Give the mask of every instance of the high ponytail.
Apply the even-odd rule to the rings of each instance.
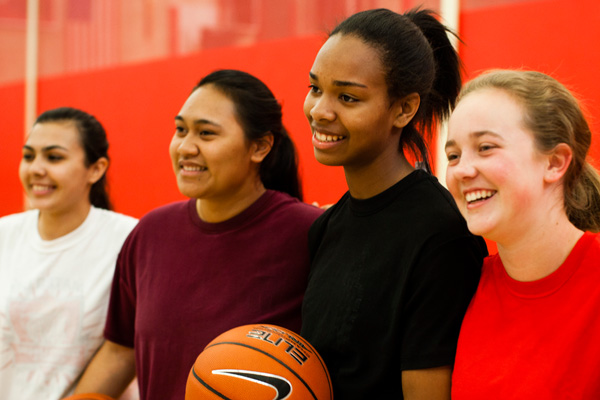
[[[462,84],[460,72],[461,66],[459,58],[449,39],[448,34],[454,34],[435,18],[435,14],[431,10],[421,9],[413,9],[401,15],[386,9],[375,9],[357,13],[345,20],[332,31],[330,36],[337,34],[354,35],[380,51],[388,88],[388,98],[393,102],[411,93],[418,93],[420,97],[419,109],[412,120],[403,128],[398,149],[402,152],[408,150],[430,171],[428,142],[433,136],[433,131],[436,122],[447,118],[454,105]]]
[[[271,149],[260,165],[259,172],[260,178],[265,188],[280,191],[302,200],[301,184],[298,175],[297,156],[295,147],[282,122],[282,114],[281,107],[270,90],[262,81],[248,73],[237,70],[217,70],[206,76],[197,84],[194,90],[202,86],[209,84],[213,85],[231,99],[234,104],[239,121],[248,140],[257,140],[269,134],[273,134],[273,144]]]

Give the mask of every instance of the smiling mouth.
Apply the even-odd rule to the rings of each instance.
[[[183,166],[179,167],[184,171],[187,172],[195,172],[206,171],[207,169],[206,167],[198,166]]]
[[[323,134],[317,131],[314,131],[314,135],[317,140],[321,142],[336,142],[342,140],[346,138],[345,136],[337,135],[329,135]]]
[[[49,185],[47,185],[33,184],[31,187],[33,191],[45,191],[49,190],[53,188],[53,186]]]
[[[472,204],[477,202],[480,201],[485,200],[495,195],[497,191],[485,190],[479,190],[477,191],[470,192],[466,194],[465,193],[465,198],[468,204]]]

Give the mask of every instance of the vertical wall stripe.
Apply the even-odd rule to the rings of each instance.
[[[447,122],[439,124],[437,140],[435,151],[435,174],[441,183],[446,187],[446,176],[447,160],[444,147],[447,137]],[[460,34],[459,27],[460,4],[460,0],[440,0],[440,15],[444,24],[458,35]],[[458,40],[452,36],[450,38],[454,47],[458,50]]]

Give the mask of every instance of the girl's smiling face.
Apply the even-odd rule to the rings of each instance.
[[[351,35],[335,34],[328,39],[317,55],[310,72],[310,89],[304,104],[304,112],[310,124],[313,137],[312,141],[316,158],[322,165],[343,166],[347,169],[359,169],[373,164],[385,157],[398,157],[399,135],[393,135],[397,115],[403,112],[399,102],[390,103],[386,78],[379,51],[356,36]]]
[[[213,85],[209,84],[196,89],[185,102],[175,120],[175,132],[170,145],[170,154],[179,189],[186,196],[199,199],[231,199],[244,193],[250,187],[261,185],[258,169],[260,163],[266,154],[259,158],[255,153],[256,143],[247,140],[242,127],[237,119],[235,105],[231,99]]]
[[[31,207],[38,209],[42,212],[63,213],[90,205],[89,194],[91,186],[102,176],[105,170],[99,171],[96,164],[87,166],[85,153],[82,147],[78,130],[74,122],[68,121],[38,123],[34,125],[23,148],[23,155],[20,163],[19,174]]]
[[[536,150],[533,133],[525,128],[522,108],[518,101],[506,92],[499,89],[488,88],[472,92],[460,101],[449,121],[449,132],[445,150],[449,163],[447,169],[447,185],[465,218],[472,233],[500,242],[509,240],[515,236],[524,234],[535,227],[536,218],[543,218],[544,207],[539,207],[547,196],[544,192],[546,188],[544,177],[548,164],[548,157]]]

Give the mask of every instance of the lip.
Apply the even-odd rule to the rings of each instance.
[[[41,183],[30,183],[29,186],[29,190],[31,194],[38,196],[40,196],[48,194],[52,192],[56,189],[56,186],[51,184]]]
[[[313,126],[312,129],[313,134],[312,137],[312,143],[315,149],[324,150],[330,149],[337,146],[346,141],[348,135],[341,135],[335,132],[323,129]]]
[[[204,173],[209,170],[207,167],[201,164],[193,162],[183,160],[178,162],[179,170],[179,174],[182,176],[195,177]]]
[[[463,191],[463,198],[465,202],[467,209],[473,209],[482,206],[487,203],[497,195],[497,190],[478,188]]]

